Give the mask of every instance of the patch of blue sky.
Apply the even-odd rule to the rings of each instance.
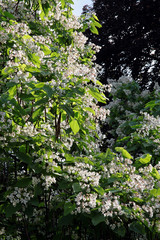
[[[73,0],[74,4],[73,6],[72,4],[72,6],[74,10],[73,11],[74,15],[79,16],[80,16],[82,12],[83,6],[87,5],[92,6],[93,3],[92,0]]]

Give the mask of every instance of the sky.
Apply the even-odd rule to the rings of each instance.
[[[73,13],[77,16],[80,16],[82,12],[82,9],[84,5],[92,5],[92,0],[73,0],[74,4],[72,7],[74,8],[74,9]]]

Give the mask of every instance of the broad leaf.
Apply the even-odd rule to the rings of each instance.
[[[115,233],[121,237],[124,237],[126,233],[126,230],[124,226],[120,226],[118,229],[117,226],[114,230]]]
[[[72,116],[74,119],[74,112],[70,106],[66,104],[64,105],[60,105],[60,109],[61,108],[69,115],[67,116]]]
[[[31,184],[32,180],[31,178],[23,178],[19,180],[18,180],[15,186],[20,188],[24,188],[29,186]]]
[[[11,19],[15,19],[15,16],[7,11],[4,11],[3,13],[7,18]]]
[[[99,33],[97,29],[94,24],[95,23],[91,23],[90,26],[90,28],[91,32],[98,35]]]
[[[95,186],[93,187],[96,192],[101,195],[104,195],[105,191],[104,190],[101,186]]]
[[[140,162],[142,164],[146,164],[150,162],[152,157],[150,154],[145,154],[143,155],[135,160],[137,161],[135,162]]]
[[[44,107],[42,107],[44,106],[40,107],[34,111],[32,115],[32,119],[35,121],[39,116],[40,118],[42,111],[43,113]]]
[[[21,205],[19,203],[18,205],[14,207],[13,205],[8,205],[6,209],[5,208],[5,213],[7,218],[12,217],[12,215],[16,213],[17,211],[21,209]]]
[[[75,193],[77,193],[81,191],[81,187],[79,183],[74,183],[73,182],[72,187]]]
[[[95,226],[102,222],[105,222],[105,219],[103,215],[99,214],[98,214],[92,217],[92,224]]]
[[[72,212],[74,209],[75,211],[76,205],[71,203],[72,202],[67,202],[66,204],[65,202],[64,209],[64,216],[66,216]]]
[[[115,149],[116,151],[121,153],[124,158],[133,159],[133,158],[124,148],[120,147],[116,147]]]
[[[79,125],[77,121],[78,120],[73,119],[69,124],[74,134],[77,134],[79,131],[80,130]]]
[[[51,51],[48,46],[47,46],[43,44],[38,44],[43,52],[44,52],[45,55],[49,55],[51,52]]]
[[[131,223],[129,227],[131,231],[135,231],[133,232],[144,235],[145,233],[145,229],[144,225],[140,222],[139,221],[135,221]]]
[[[104,95],[101,94],[98,90],[98,89],[89,88],[91,89],[88,91],[90,95],[91,94],[96,100],[97,98],[97,101],[104,103],[106,103],[106,99]]]
[[[63,8],[65,7],[65,0],[61,0],[62,9]]]
[[[16,85],[12,87],[8,90],[9,94],[9,97],[12,98],[16,95],[17,91],[17,89]]]
[[[155,197],[160,196],[160,188],[156,189],[152,189],[150,192],[151,195]]]
[[[38,56],[34,53],[33,54],[29,53],[28,56],[29,58],[32,62],[34,64],[39,68],[40,68],[40,62],[41,64],[40,57]]]
[[[19,152],[17,153],[16,154],[16,155],[19,159],[20,160],[25,163],[27,164],[31,164],[32,162],[32,158],[28,155],[30,154]]]
[[[52,97],[53,93],[54,93],[52,88],[50,86],[46,85],[44,85],[43,89],[47,94],[48,97]]]
[[[86,107],[83,109],[90,112],[94,115],[95,115],[95,111],[91,108],[90,107]]]
[[[160,180],[160,175],[158,171],[157,172],[156,168],[153,168],[151,174],[154,178]]]

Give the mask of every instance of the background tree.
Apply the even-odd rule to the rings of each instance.
[[[97,55],[97,63],[103,66],[104,70],[101,76],[102,82],[106,82],[107,78],[117,79],[124,74],[130,74],[136,81],[140,82],[141,87],[144,88],[148,86],[152,89],[154,82],[159,81],[159,66],[160,58],[159,60],[160,52],[159,48],[160,30],[160,20],[159,16],[160,8],[160,2],[157,0],[125,0],[121,1],[117,0],[93,0],[93,8],[85,6],[84,12],[94,11],[98,17],[103,27],[99,30],[99,35],[97,36],[88,31],[85,33],[91,42],[93,42],[102,47],[101,51]]]

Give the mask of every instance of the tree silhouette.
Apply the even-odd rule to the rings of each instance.
[[[160,38],[160,0],[95,0],[93,2],[93,8],[85,6],[84,11],[94,11],[99,19],[102,27],[99,31],[99,35],[96,36],[88,31],[85,33],[91,42],[94,42],[102,47],[101,51],[97,55],[97,63],[103,66],[104,70],[100,80],[105,83],[107,78],[112,78],[116,79],[125,74],[130,74],[135,80],[139,82],[142,88],[149,87],[151,90],[154,84],[160,80],[159,66],[160,60],[160,50],[159,46]]]

